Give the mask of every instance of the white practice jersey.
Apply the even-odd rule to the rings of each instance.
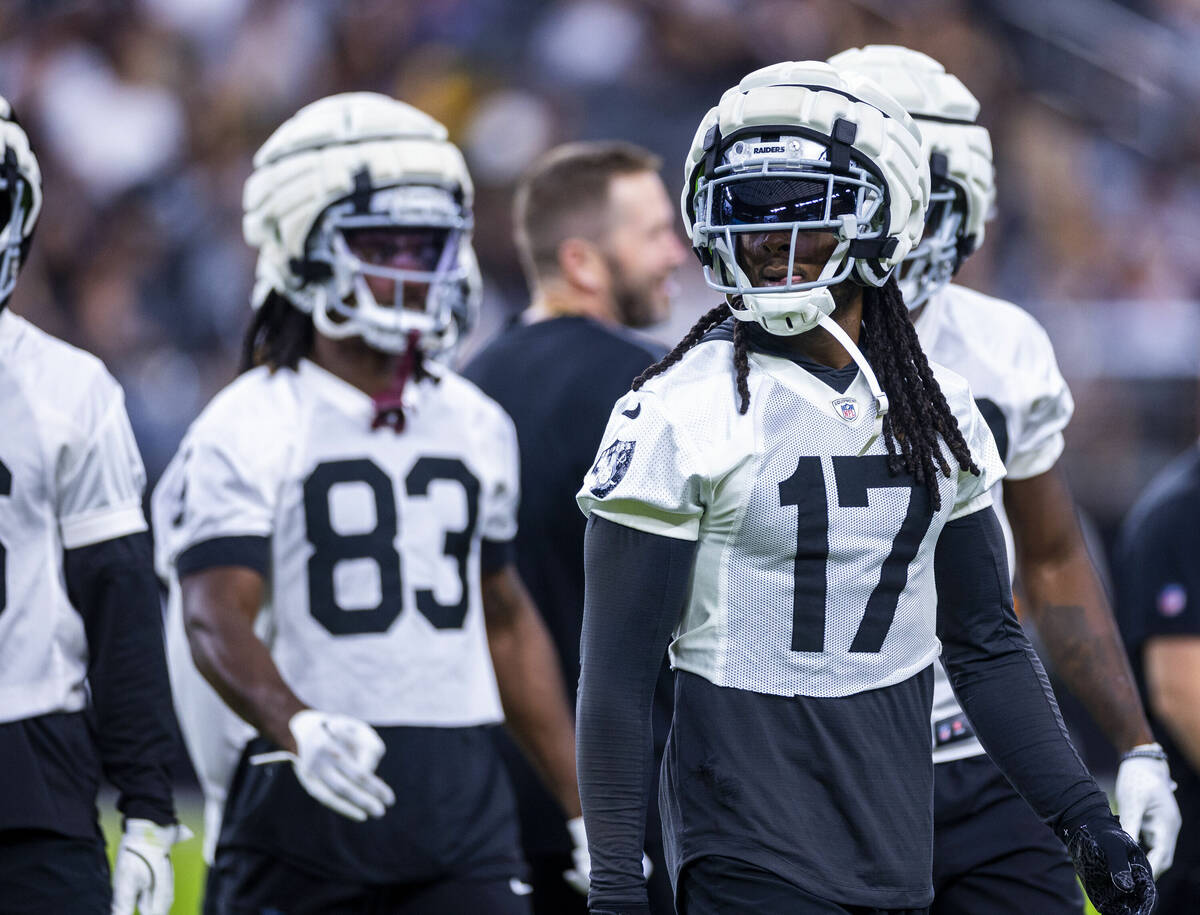
[[[312,363],[304,360],[297,371],[252,369],[221,392],[191,427],[153,496],[159,571],[171,579],[167,656],[178,695],[180,719],[190,746],[209,738],[208,755],[216,783],[252,732],[229,714],[222,728],[216,695],[197,679],[183,637],[177,569],[195,557],[229,556],[234,564],[252,564],[238,557],[262,550],[270,585],[256,627],[286,682],[306,705],[382,725],[460,727],[501,721],[502,711],[487,644],[480,592],[480,541],[508,542],[515,536],[519,478],[515,431],[506,413],[467,381],[443,369],[437,382],[423,381],[403,432],[370,428],[375,409],[370,397]]]
[[[991,427],[1010,479],[1029,479],[1053,468],[1064,448],[1063,432],[1075,408],[1070,391],[1060,372],[1049,337],[1035,319],[1016,305],[955,285],[949,285],[929,300],[914,326],[929,359],[946,366],[967,379],[980,410]],[[984,749],[973,736],[962,737],[962,712],[940,663],[936,668],[932,729],[935,763],[982,754]],[[997,486],[993,499],[1005,536],[1011,575],[1015,558],[1012,533]]]
[[[577,497],[582,510],[638,530],[699,542],[689,595],[670,648],[671,666],[698,674],[716,685],[784,696],[843,696],[896,684],[922,671],[939,655],[933,562],[936,540],[945,522],[991,505],[990,488],[1004,473],[989,431],[961,377],[936,367],[935,372],[982,474],[959,472],[938,479],[942,507],[934,513],[927,488],[914,486],[909,475],[890,476],[882,438],[860,453],[872,435],[876,409],[861,373],[842,394],[791,360],[758,352],[750,353],[750,409],[739,415],[733,381],[732,343],[710,338],[689,351],[679,363],[616,403],[596,461]]]
[[[7,309],[0,311],[0,482],[0,723],[52,713],[80,711],[86,704],[87,644],[83,620],[68,598],[62,552],[147,530],[141,502],[146,477],[125,410],[123,392],[98,359],[48,335]]]

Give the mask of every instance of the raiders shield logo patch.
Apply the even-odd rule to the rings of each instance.
[[[621,481],[629,468],[636,442],[617,440],[600,454],[590,472],[593,482],[590,490],[593,495],[602,498],[611,492]]]
[[[832,405],[842,419],[849,423],[856,422],[859,416],[857,402],[854,398],[844,397],[832,401]]]

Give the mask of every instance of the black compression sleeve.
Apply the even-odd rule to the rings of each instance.
[[[175,726],[164,650],[158,585],[153,570],[149,535],[142,532],[65,552],[65,574],[71,601],[84,618],[89,658],[88,676],[96,742],[106,777],[119,791],[118,807],[126,818],[144,818],[165,826],[175,821],[169,765],[175,751]]]
[[[577,718],[577,762],[581,800],[587,827],[592,866],[589,902],[593,911],[624,911],[647,903],[642,863],[646,810],[653,776],[652,699],[666,648],[683,607],[696,548],[695,542],[643,533],[592,515],[585,536],[585,596]]]
[[[1013,607],[1003,534],[994,511],[989,507],[948,523],[940,535],[935,554],[935,571],[938,600],[938,634],[943,644],[943,661],[955,692],[987,753],[1039,817],[1061,835],[1063,824],[1099,807],[1109,810],[1107,802],[1072,745],[1043,667],[1016,617]]]

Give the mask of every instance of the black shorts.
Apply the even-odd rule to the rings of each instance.
[[[679,915],[730,915],[734,913],[787,913],[791,915],[923,915],[928,909],[883,909],[840,904],[809,893],[771,872],[740,860],[718,856],[703,856],[687,864],[680,875],[676,903]]]
[[[50,913],[70,913],[74,915],[109,915],[111,904],[110,874],[103,839],[98,836],[88,839],[35,830],[0,831],[0,912],[4,915],[46,915]]]
[[[1064,846],[1049,828],[1042,823],[986,755],[935,765],[935,784],[934,915],[1010,915],[1015,912],[1042,915],[1080,915],[1084,901]]]
[[[220,849],[208,873],[203,911],[204,915],[402,915],[486,915],[529,915],[529,886],[514,875],[508,878],[456,879],[414,884],[376,885],[337,881],[299,869],[261,852],[245,849]]]
[[[101,764],[93,735],[84,712],[58,712],[0,724],[0,832],[15,830],[45,830],[50,833],[90,840],[99,834],[96,801],[101,775]]]
[[[487,728],[376,727],[387,748],[376,772],[395,792],[396,802],[379,818],[357,823],[323,806],[303,789],[289,764],[250,765],[252,755],[277,748],[261,737],[250,741],[235,772],[226,801],[218,848],[238,854],[247,849],[335,884],[379,886],[423,885],[450,879],[472,881],[524,877],[513,796],[507,776]]]

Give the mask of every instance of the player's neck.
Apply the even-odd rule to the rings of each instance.
[[[811,330],[794,336],[782,336],[778,338],[784,346],[799,356],[832,368],[842,368],[852,361],[851,354],[823,327],[816,327]],[[858,345],[862,321],[862,297],[860,292],[855,298],[836,307],[831,317],[854,343]]]
[[[569,286],[564,282],[553,281],[539,284],[528,307],[521,317],[527,324],[567,316],[588,317],[606,324],[618,324],[616,307],[608,295],[596,294]]]
[[[337,340],[318,334],[314,335],[311,360],[322,368],[372,397],[390,388],[393,382],[401,356],[382,352],[371,348],[359,337]]]

